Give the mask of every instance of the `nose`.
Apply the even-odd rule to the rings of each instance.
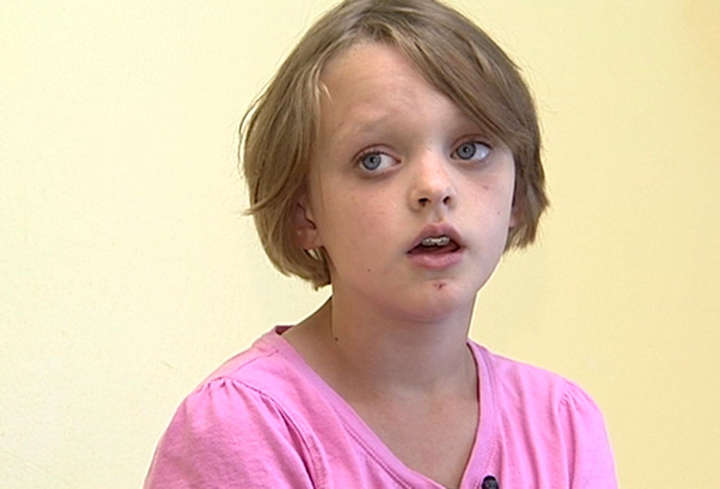
[[[426,154],[424,158],[416,162],[416,170],[413,174],[413,181],[409,193],[410,207],[415,210],[442,208],[450,209],[455,206],[457,199],[457,192],[447,168],[448,163],[442,156]]]

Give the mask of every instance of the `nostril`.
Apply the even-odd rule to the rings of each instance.
[[[451,199],[451,198],[449,195],[443,198],[443,204],[449,204],[449,203]]]

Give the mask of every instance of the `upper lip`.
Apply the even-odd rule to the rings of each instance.
[[[448,236],[453,241],[461,248],[463,245],[459,233],[453,226],[448,223],[434,223],[425,226],[412,242],[408,252],[420,245],[423,239],[430,237]]]

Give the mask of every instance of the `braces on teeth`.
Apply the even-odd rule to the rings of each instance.
[[[450,243],[450,238],[447,236],[442,236],[440,237],[432,237],[424,238],[421,242],[422,246],[430,247],[431,246],[444,246]]]

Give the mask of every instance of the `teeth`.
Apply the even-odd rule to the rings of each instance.
[[[440,236],[438,237],[431,237],[425,238],[421,241],[422,246],[428,247],[437,246],[444,246],[450,243],[450,238],[447,236]]]

